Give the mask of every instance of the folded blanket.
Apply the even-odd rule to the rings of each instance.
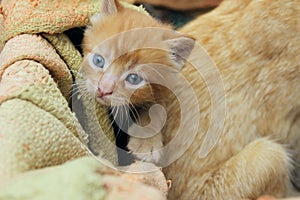
[[[94,158],[82,158],[56,167],[37,170],[24,174],[20,175],[0,188],[0,200],[8,200],[12,199],[17,200],[54,200],[58,199],[73,200],[117,200],[121,199],[136,200],[144,199],[151,200],[164,200],[165,198],[163,194],[157,190],[144,184],[137,182],[134,176],[129,177],[128,175],[124,176],[104,165],[100,165]],[[156,172],[145,175],[147,176],[139,175],[150,179],[154,183],[159,172]],[[103,159],[102,162],[106,162]]]

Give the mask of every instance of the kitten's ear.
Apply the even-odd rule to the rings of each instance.
[[[121,7],[119,2],[117,1],[119,0],[102,0],[101,7],[101,13],[105,15],[108,15],[117,14],[119,10]]]
[[[90,18],[91,24],[97,24],[98,20],[99,21],[105,16],[116,14],[122,9],[122,7],[118,1],[119,0],[102,0],[101,5],[100,13],[97,13]]]
[[[171,50],[170,54],[171,60],[173,60],[178,68],[179,69],[181,69],[182,68],[194,47],[195,43],[195,41],[193,38],[185,36],[181,36],[176,38],[165,40],[165,42],[170,49]]]

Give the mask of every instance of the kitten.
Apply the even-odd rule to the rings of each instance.
[[[194,122],[200,112],[198,131],[189,147],[180,158],[164,168],[166,178],[173,180],[168,199],[229,199],[256,198],[266,193],[279,197],[286,196],[290,187],[289,176],[292,169],[292,162],[300,163],[300,59],[300,40],[299,36],[300,12],[299,1],[287,0],[226,0],[216,9],[208,14],[201,16],[180,30],[183,35],[174,32],[170,26],[162,24],[146,15],[124,7],[116,0],[103,0],[101,13],[90,18],[92,25],[86,30],[83,42],[84,61],[83,66],[87,76],[87,89],[102,104],[116,106],[132,105],[142,107],[138,123],[146,128],[143,129],[133,125],[129,129],[129,133],[145,135],[157,134],[145,139],[132,137],[127,147],[139,158],[158,163],[163,163],[170,158],[171,153],[179,151],[193,130],[189,123]],[[212,101],[208,81],[200,77],[195,67],[185,62],[185,58],[203,65],[209,62],[204,62],[201,56],[192,53],[196,48],[194,39],[204,47],[215,62],[224,85],[225,99],[217,99],[217,103]],[[226,113],[222,130],[215,146],[203,152],[203,142],[211,123],[215,126],[223,125],[218,121],[211,121],[215,107],[222,106],[226,102]],[[185,134],[164,154],[156,150],[173,141],[179,128],[182,112],[180,105],[184,105],[183,110],[188,110],[184,125]],[[198,105],[191,103],[191,96],[183,82],[177,80],[181,73],[187,78],[196,94]],[[158,120],[153,124],[149,108],[157,102],[165,107],[165,113],[158,111],[152,113]],[[174,91],[157,84],[162,78],[173,87]],[[145,157],[141,156],[139,152],[152,152]],[[175,90],[181,98],[180,102],[176,97]],[[212,80],[219,81],[211,75]],[[164,123],[163,129],[158,128]],[[150,122],[154,126],[147,126]]]
[[[157,84],[151,84],[157,81],[157,70],[160,66],[154,67],[148,67],[151,65],[165,65],[170,67],[167,69],[162,69],[161,74],[178,72],[184,63],[183,61],[192,49],[195,41],[189,37],[181,35],[174,31],[170,25],[162,24],[158,22],[149,16],[134,10],[123,7],[118,1],[103,1],[101,12],[91,18],[91,25],[85,32],[83,40],[83,53],[84,55],[83,68],[87,76],[87,88],[88,92],[95,96],[96,100],[105,105],[112,106],[112,112],[115,116],[115,120],[122,130],[127,132],[128,125],[133,122],[123,122],[124,116],[130,112],[123,108],[124,105],[141,107],[137,121],[141,121],[141,125],[147,123],[149,119],[147,114],[143,114],[143,112],[147,113],[148,109],[164,93],[165,89]],[[157,148],[162,146],[161,136],[157,136]],[[133,107],[133,113],[137,114],[137,109]],[[138,19],[140,23],[132,23]],[[152,148],[152,143],[149,143],[149,148]],[[148,161],[153,160],[151,155]],[[153,91],[161,91],[159,94]],[[180,57],[175,54],[181,54]]]

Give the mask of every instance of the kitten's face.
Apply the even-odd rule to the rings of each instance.
[[[155,83],[159,83],[167,71],[179,71],[183,64],[182,59],[177,56],[179,53],[182,56],[190,52],[193,47],[194,41],[187,37],[182,37],[170,30],[170,27],[160,24],[150,17],[131,9],[122,8],[117,1],[111,0],[103,0],[102,10],[101,15],[97,15],[92,18],[92,26],[86,30],[83,42],[84,56],[83,68],[87,77],[87,90],[102,104],[115,106],[132,104],[135,105],[154,101],[157,88]]]
[[[154,101],[155,97],[153,92],[154,88],[152,82],[157,81],[155,77],[158,76],[160,72],[156,70],[158,63],[152,63],[153,60],[158,60],[162,59],[162,63],[168,58],[165,52],[157,52],[157,50],[139,50],[125,54],[118,58],[117,59],[111,58],[109,52],[95,50],[87,54],[86,58],[83,65],[87,76],[87,86],[88,92],[92,94],[96,99],[96,100],[102,104],[115,106],[133,104],[135,105],[144,103]]]

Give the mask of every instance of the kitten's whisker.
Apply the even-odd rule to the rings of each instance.
[[[115,139],[117,140],[120,134],[120,128],[119,128],[117,133],[116,134],[116,138]],[[116,115],[116,119],[119,113],[119,107],[117,107]],[[117,124],[118,126],[118,121]]]
[[[129,124],[130,118],[130,116],[128,112],[128,106],[122,106],[123,111],[122,112],[122,126],[124,130],[123,131],[127,133],[128,133]],[[125,109],[125,113],[124,111]]]
[[[121,126],[121,130],[125,131],[123,130],[124,128],[124,119],[123,119],[125,114],[124,113],[123,109],[125,108],[121,108],[121,114],[120,112],[121,120],[121,124],[122,122]],[[126,109],[125,110],[126,112]]]
[[[130,106],[129,108],[134,118],[135,122],[139,124],[140,125],[141,125],[140,116],[139,118],[139,113],[135,107],[131,102],[128,102]]]
[[[111,119],[110,127],[112,127],[114,122],[115,122],[114,115],[113,114],[115,110],[115,107],[111,107],[111,109],[109,115],[112,116],[112,121]]]
[[[125,110],[126,112],[128,124],[128,128],[129,126],[129,122],[128,118],[131,117],[130,112],[134,113],[133,114],[133,115],[135,122],[139,122],[140,123],[139,115],[138,112],[135,107],[125,96],[126,95],[120,94],[118,94],[122,97],[117,98],[124,101],[125,101],[125,102],[128,106],[129,110],[127,114],[127,110]],[[131,109],[134,108],[134,111]]]
[[[80,91],[78,90],[74,92],[70,95],[70,96],[68,100],[70,100],[76,96],[76,95],[80,94]]]

